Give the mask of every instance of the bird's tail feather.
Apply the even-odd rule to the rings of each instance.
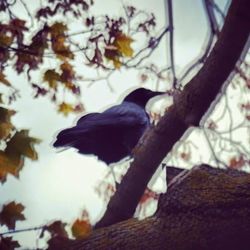
[[[76,142],[80,139],[79,138],[83,136],[84,132],[79,129],[80,128],[74,127],[72,128],[66,129],[61,131],[57,136],[56,140],[53,145],[55,147],[62,147],[73,146],[75,142]]]

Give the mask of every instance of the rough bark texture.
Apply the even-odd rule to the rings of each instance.
[[[201,70],[198,73],[185,87],[183,91],[172,106],[160,121],[156,127],[149,131],[145,138],[147,142],[137,146],[135,156],[130,168],[119,186],[117,191],[110,201],[106,211],[102,219],[96,224],[96,228],[107,226],[132,217],[139,201],[151,177],[163,159],[190,126],[198,125],[206,112],[219,93],[223,84],[233,71],[237,61],[240,57],[248,39],[250,26],[250,17],[249,13],[250,7],[250,0],[233,0],[229,9],[224,25],[217,42],[214,47]]]
[[[235,170],[229,170],[215,169],[205,165],[193,168],[191,171],[184,171],[174,178],[169,187],[167,193],[163,194],[160,198],[158,209],[154,216],[140,221],[133,219],[118,223],[108,227],[95,230],[88,239],[75,241],[65,241],[58,239],[50,243],[50,249],[80,249],[84,250],[91,249],[154,249],[183,250],[220,250],[224,249],[229,250],[249,250],[250,242],[250,175],[246,173]]]

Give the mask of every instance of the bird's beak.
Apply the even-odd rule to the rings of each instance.
[[[149,98],[152,98],[159,95],[163,95],[167,93],[164,92],[156,91],[155,92],[153,91],[152,90],[150,94],[149,92]]]

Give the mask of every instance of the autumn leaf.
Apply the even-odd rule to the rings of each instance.
[[[60,74],[59,74],[54,70],[48,70],[44,73],[43,80],[46,81],[47,81],[50,87],[50,88],[55,89],[57,88],[57,84],[59,80],[60,82]]]
[[[3,250],[14,250],[18,248],[19,246],[20,248],[20,243],[19,245],[18,241],[13,240],[12,237],[0,237],[0,249]]]
[[[64,34],[64,32],[68,30],[67,25],[60,22],[55,22],[50,28],[51,36],[53,37]]]
[[[37,160],[38,157],[36,151],[35,151],[33,146],[35,143],[39,143],[40,141],[39,139],[31,137],[29,137],[28,132],[28,130],[23,130],[16,132],[12,138],[7,142],[7,146],[5,150],[6,154],[12,157],[16,155],[23,155],[33,160]]]
[[[0,139],[5,140],[3,139],[9,138],[7,137],[11,134],[10,133],[14,127],[11,123],[7,122],[3,122],[5,123],[0,123]]]
[[[61,73],[60,79],[64,84],[65,82],[65,86],[70,89],[72,88],[72,85],[75,85],[71,82],[73,81],[75,77],[75,73],[73,69],[72,65],[71,65],[67,62],[65,61],[64,63],[60,65],[60,69],[62,70],[62,75]]]
[[[20,203],[16,203],[13,201],[5,205],[4,205],[1,212],[0,213],[0,224],[5,225],[10,229],[15,229],[15,225],[17,221],[22,221],[26,219],[22,213],[24,209],[24,206]]]
[[[66,116],[70,113],[74,111],[74,107],[70,104],[63,102],[59,105],[58,112],[61,113],[62,113]]]
[[[52,48],[59,59],[65,59],[65,57],[68,58],[73,59],[74,57],[73,53],[70,51],[69,46],[68,46],[64,43],[66,42],[65,31],[67,31],[68,30],[67,25],[64,24],[59,22],[57,22],[50,27],[50,31],[52,43]]]
[[[133,41],[134,40],[130,37],[125,35],[126,34],[121,33],[117,33],[117,34],[115,38],[114,44],[117,48],[118,50],[123,56],[128,57],[132,57],[134,52],[132,48],[131,49],[131,44]]]
[[[111,45],[107,46],[106,45],[104,55],[107,59],[112,61],[115,68],[118,69],[121,67],[120,56],[120,54],[118,50],[115,46]]]
[[[232,157],[229,162],[229,167],[235,169],[239,169],[243,167],[246,162],[243,157],[242,154],[241,156],[237,158],[238,157]]]
[[[1,107],[0,108],[0,139],[4,139],[8,138],[8,137],[10,133],[14,127],[10,121],[11,116],[15,114],[15,111],[11,110]]]
[[[19,154],[7,155],[4,151],[0,151],[0,182],[5,182],[7,175],[7,174],[11,174],[16,177],[20,176],[19,175],[19,173],[23,166],[23,157]]]
[[[13,36],[5,35],[7,34],[0,33],[0,46],[2,46],[6,47],[10,46],[13,41]]]
[[[91,226],[88,220],[84,220],[76,219],[71,228],[72,233],[75,238],[78,239],[83,239],[89,237],[89,236],[91,233]]]
[[[9,81],[5,78],[5,74],[1,71],[0,72],[0,82],[1,82],[6,85],[9,86],[11,85]]]
[[[62,237],[68,238],[68,234],[66,230],[65,229],[66,223],[61,222],[63,221],[58,220],[53,222],[47,226],[44,227],[40,235],[40,238],[42,238],[44,234],[44,231],[48,231],[51,235],[51,237],[61,236]]]

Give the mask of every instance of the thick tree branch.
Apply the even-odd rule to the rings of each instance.
[[[71,241],[60,239],[55,239],[50,241],[50,249],[70,249],[74,250],[83,249],[156,249],[179,250],[219,250],[223,249],[232,250],[238,249],[243,250],[249,249],[250,241],[250,175],[246,173],[234,170],[229,170],[215,169],[205,165],[193,168],[191,171],[183,171],[173,180],[168,188],[168,192],[162,195],[159,202],[158,209],[154,216],[140,221],[136,219],[132,219],[93,231],[92,235],[86,240]]]
[[[118,189],[114,196],[110,200],[106,213],[96,227],[100,227],[107,226],[132,217],[139,201],[151,177],[163,159],[190,126],[198,125],[203,116],[217,96],[223,84],[233,71],[236,64],[241,55],[249,37],[250,21],[249,11],[250,7],[250,2],[247,0],[233,0],[229,9],[223,28],[215,45],[204,65],[198,73],[186,86],[173,105],[163,117],[155,128],[152,129],[146,136],[148,142],[137,146],[135,156],[130,168],[120,184]]]

